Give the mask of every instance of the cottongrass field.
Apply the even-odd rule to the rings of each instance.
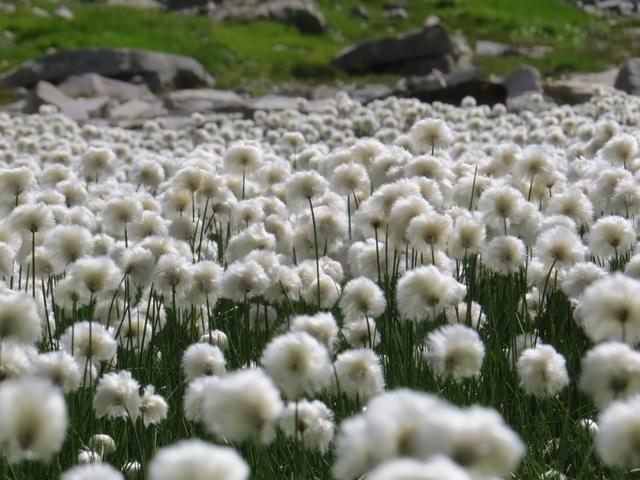
[[[583,106],[550,107],[534,96],[532,110],[510,114],[501,104],[489,109],[467,97],[460,108],[393,98],[361,106],[342,93],[320,112],[309,113],[303,100],[298,111],[257,112],[252,120],[193,115],[189,127],[172,131],[151,120],[138,130],[76,124],[47,106],[33,116],[0,115],[0,432],[0,478],[9,479],[113,480],[128,478],[159,480],[328,479],[346,480],[625,479],[640,465],[640,272],[637,215],[640,211],[639,100],[621,93],[602,92]]]

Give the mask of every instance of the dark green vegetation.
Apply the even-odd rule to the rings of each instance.
[[[640,50],[629,37],[629,28],[640,24],[640,20],[625,20],[614,25],[609,19],[594,17],[560,0],[412,0],[409,4],[409,17],[405,20],[385,19],[382,9],[383,0],[348,1],[318,0],[330,28],[327,33],[318,36],[302,35],[293,27],[267,21],[244,25],[217,24],[205,17],[187,17],[174,14],[65,1],[76,17],[72,21],[36,16],[27,3],[17,2],[17,12],[0,14],[0,32],[10,31],[14,38],[0,35],[0,73],[23,61],[43,54],[49,49],[64,49],[95,46],[143,48],[194,56],[216,77],[220,88],[246,89],[253,92],[264,91],[277,82],[310,83],[373,80],[345,76],[330,66],[330,60],[341,48],[359,40],[402,32],[420,26],[428,15],[436,14],[454,30],[463,31],[472,46],[477,39],[493,40],[520,46],[550,46],[554,50],[544,58],[525,60],[540,69],[546,77],[574,71],[598,71]],[[485,73],[503,74],[524,60],[520,57],[480,58],[474,62]],[[349,13],[354,4],[366,4],[371,19],[365,21],[353,18]],[[37,0],[33,3],[50,12],[61,5]]]

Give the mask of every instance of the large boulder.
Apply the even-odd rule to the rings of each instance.
[[[620,69],[614,83],[614,87],[627,93],[635,95],[640,95],[640,58],[635,57],[627,60]]]
[[[508,94],[508,98],[516,97],[525,93],[532,92],[536,92],[541,93],[543,90],[540,73],[536,68],[528,65],[522,65],[517,68],[505,76],[502,83],[506,87]]]
[[[58,83],[73,75],[95,73],[108,77],[123,80],[140,80],[154,90],[161,90],[167,88],[190,88],[212,85],[214,80],[199,62],[189,57],[144,50],[96,48],[90,49],[67,50],[28,61],[15,69],[0,77],[0,87],[10,88],[23,87],[30,88],[42,80],[54,83]]]
[[[325,19],[318,5],[312,0],[247,0],[243,2],[234,0],[223,2],[212,9],[211,16],[218,21],[230,21],[242,23],[246,23],[258,20],[272,20],[292,25],[299,29],[303,33],[314,34],[323,33],[327,27]]]
[[[459,39],[454,38],[442,24],[429,26],[397,36],[386,38],[370,40],[356,45],[350,46],[341,51],[333,61],[335,66],[349,73],[383,73],[387,72],[414,75],[428,74],[435,69],[447,73],[454,69],[464,52],[466,48]]]

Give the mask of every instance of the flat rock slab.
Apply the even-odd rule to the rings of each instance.
[[[95,73],[88,73],[90,74],[75,75],[68,78],[57,87],[67,95],[74,98],[85,97],[105,96],[120,101],[134,99],[144,99],[154,96],[145,84],[139,85],[112,79]]]
[[[236,112],[248,109],[247,101],[233,91],[229,91],[212,89],[186,89],[169,93],[165,98],[167,106],[170,110],[184,113],[205,112],[217,111],[218,112]]]
[[[5,75],[0,76],[0,86],[7,88],[32,87],[42,80],[58,84],[70,76],[95,73],[108,77],[123,80],[140,79],[153,90],[168,88],[189,88],[212,85],[214,81],[201,64],[193,58],[144,50],[95,48],[91,49],[67,50],[28,61]]]
[[[164,108],[161,102],[150,102],[134,99],[112,108],[109,112],[109,117],[117,119],[125,119],[150,118],[164,115],[168,112]]]
[[[78,121],[82,121],[94,117],[102,116],[109,102],[109,97],[99,97],[83,99],[75,99],[70,97],[53,85],[44,81],[40,81],[36,87],[29,102],[27,102],[26,109],[32,111],[37,111],[37,107],[43,103],[56,106],[62,113]]]

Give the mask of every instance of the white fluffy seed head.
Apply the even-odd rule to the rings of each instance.
[[[637,397],[624,401],[617,401],[608,406],[601,414],[598,419],[599,427],[595,443],[597,451],[604,463],[611,467],[629,467],[637,465],[640,461],[640,452],[638,446],[640,439],[640,401]]]
[[[261,363],[269,375],[282,390],[288,398],[294,399],[304,394],[311,394],[320,391],[328,386],[332,369],[327,350],[319,341],[304,331],[297,331],[275,337],[266,347],[261,358]]]
[[[556,394],[569,384],[569,379],[566,367],[566,362],[563,356],[557,352],[552,346],[548,345],[538,344],[536,347],[525,350],[521,355],[518,361],[517,366],[520,377],[520,386],[528,393],[537,396],[551,396]]]
[[[97,418],[101,418],[105,416],[112,418],[116,417],[136,419],[140,415],[141,398],[139,392],[139,383],[132,376],[130,372],[123,370],[122,371],[104,374],[100,379],[98,383],[93,401],[93,407]]]
[[[257,439],[265,443],[270,443],[275,435],[275,423],[283,408],[283,404],[278,390],[268,375],[262,369],[246,369],[236,371],[206,385],[202,413],[204,423],[210,432],[220,436],[229,441],[239,442],[251,439]]]
[[[427,360],[439,376],[444,378],[450,376],[459,381],[463,379],[479,375],[485,353],[484,345],[476,330],[460,324],[452,324],[437,329],[429,334],[424,355]]]
[[[61,477],[61,480],[124,480],[124,476],[108,464],[96,463],[88,463],[90,464],[81,465],[74,467],[69,470],[65,471]]]
[[[206,376],[210,375],[217,376],[223,375],[226,371],[226,361],[223,352],[219,347],[205,343],[195,343],[188,347],[184,353],[182,359],[182,366],[186,381],[190,382],[201,376]]]
[[[297,402],[290,402],[282,412],[279,421],[279,426],[288,437],[296,438],[300,437],[306,449],[317,450],[324,454],[327,451],[333,439],[335,427],[333,420],[333,412],[322,402],[318,400],[309,401],[304,399]]]
[[[376,318],[384,313],[386,306],[386,300],[382,291],[378,285],[370,279],[364,277],[360,277],[349,281],[344,288],[342,297],[340,301],[340,306],[345,319],[347,322],[365,317],[370,318]]]
[[[385,383],[382,366],[379,357],[373,350],[364,348],[362,349],[346,350],[338,355],[335,361],[335,367],[336,379],[334,379],[334,387],[336,391],[343,393],[349,398],[365,401],[383,391],[385,387]]]
[[[24,379],[22,380],[9,380],[0,384],[0,443],[4,448],[10,462],[14,463],[24,460],[42,460],[47,461],[55,454],[61,450],[66,434],[68,420],[66,403],[62,394],[57,388],[47,380],[39,379]]]
[[[249,467],[239,454],[233,449],[214,445],[195,439],[181,441],[163,448],[158,451],[149,464],[149,480],[167,480],[179,478],[186,480],[196,480],[204,478],[212,480],[246,480],[249,476]]]

